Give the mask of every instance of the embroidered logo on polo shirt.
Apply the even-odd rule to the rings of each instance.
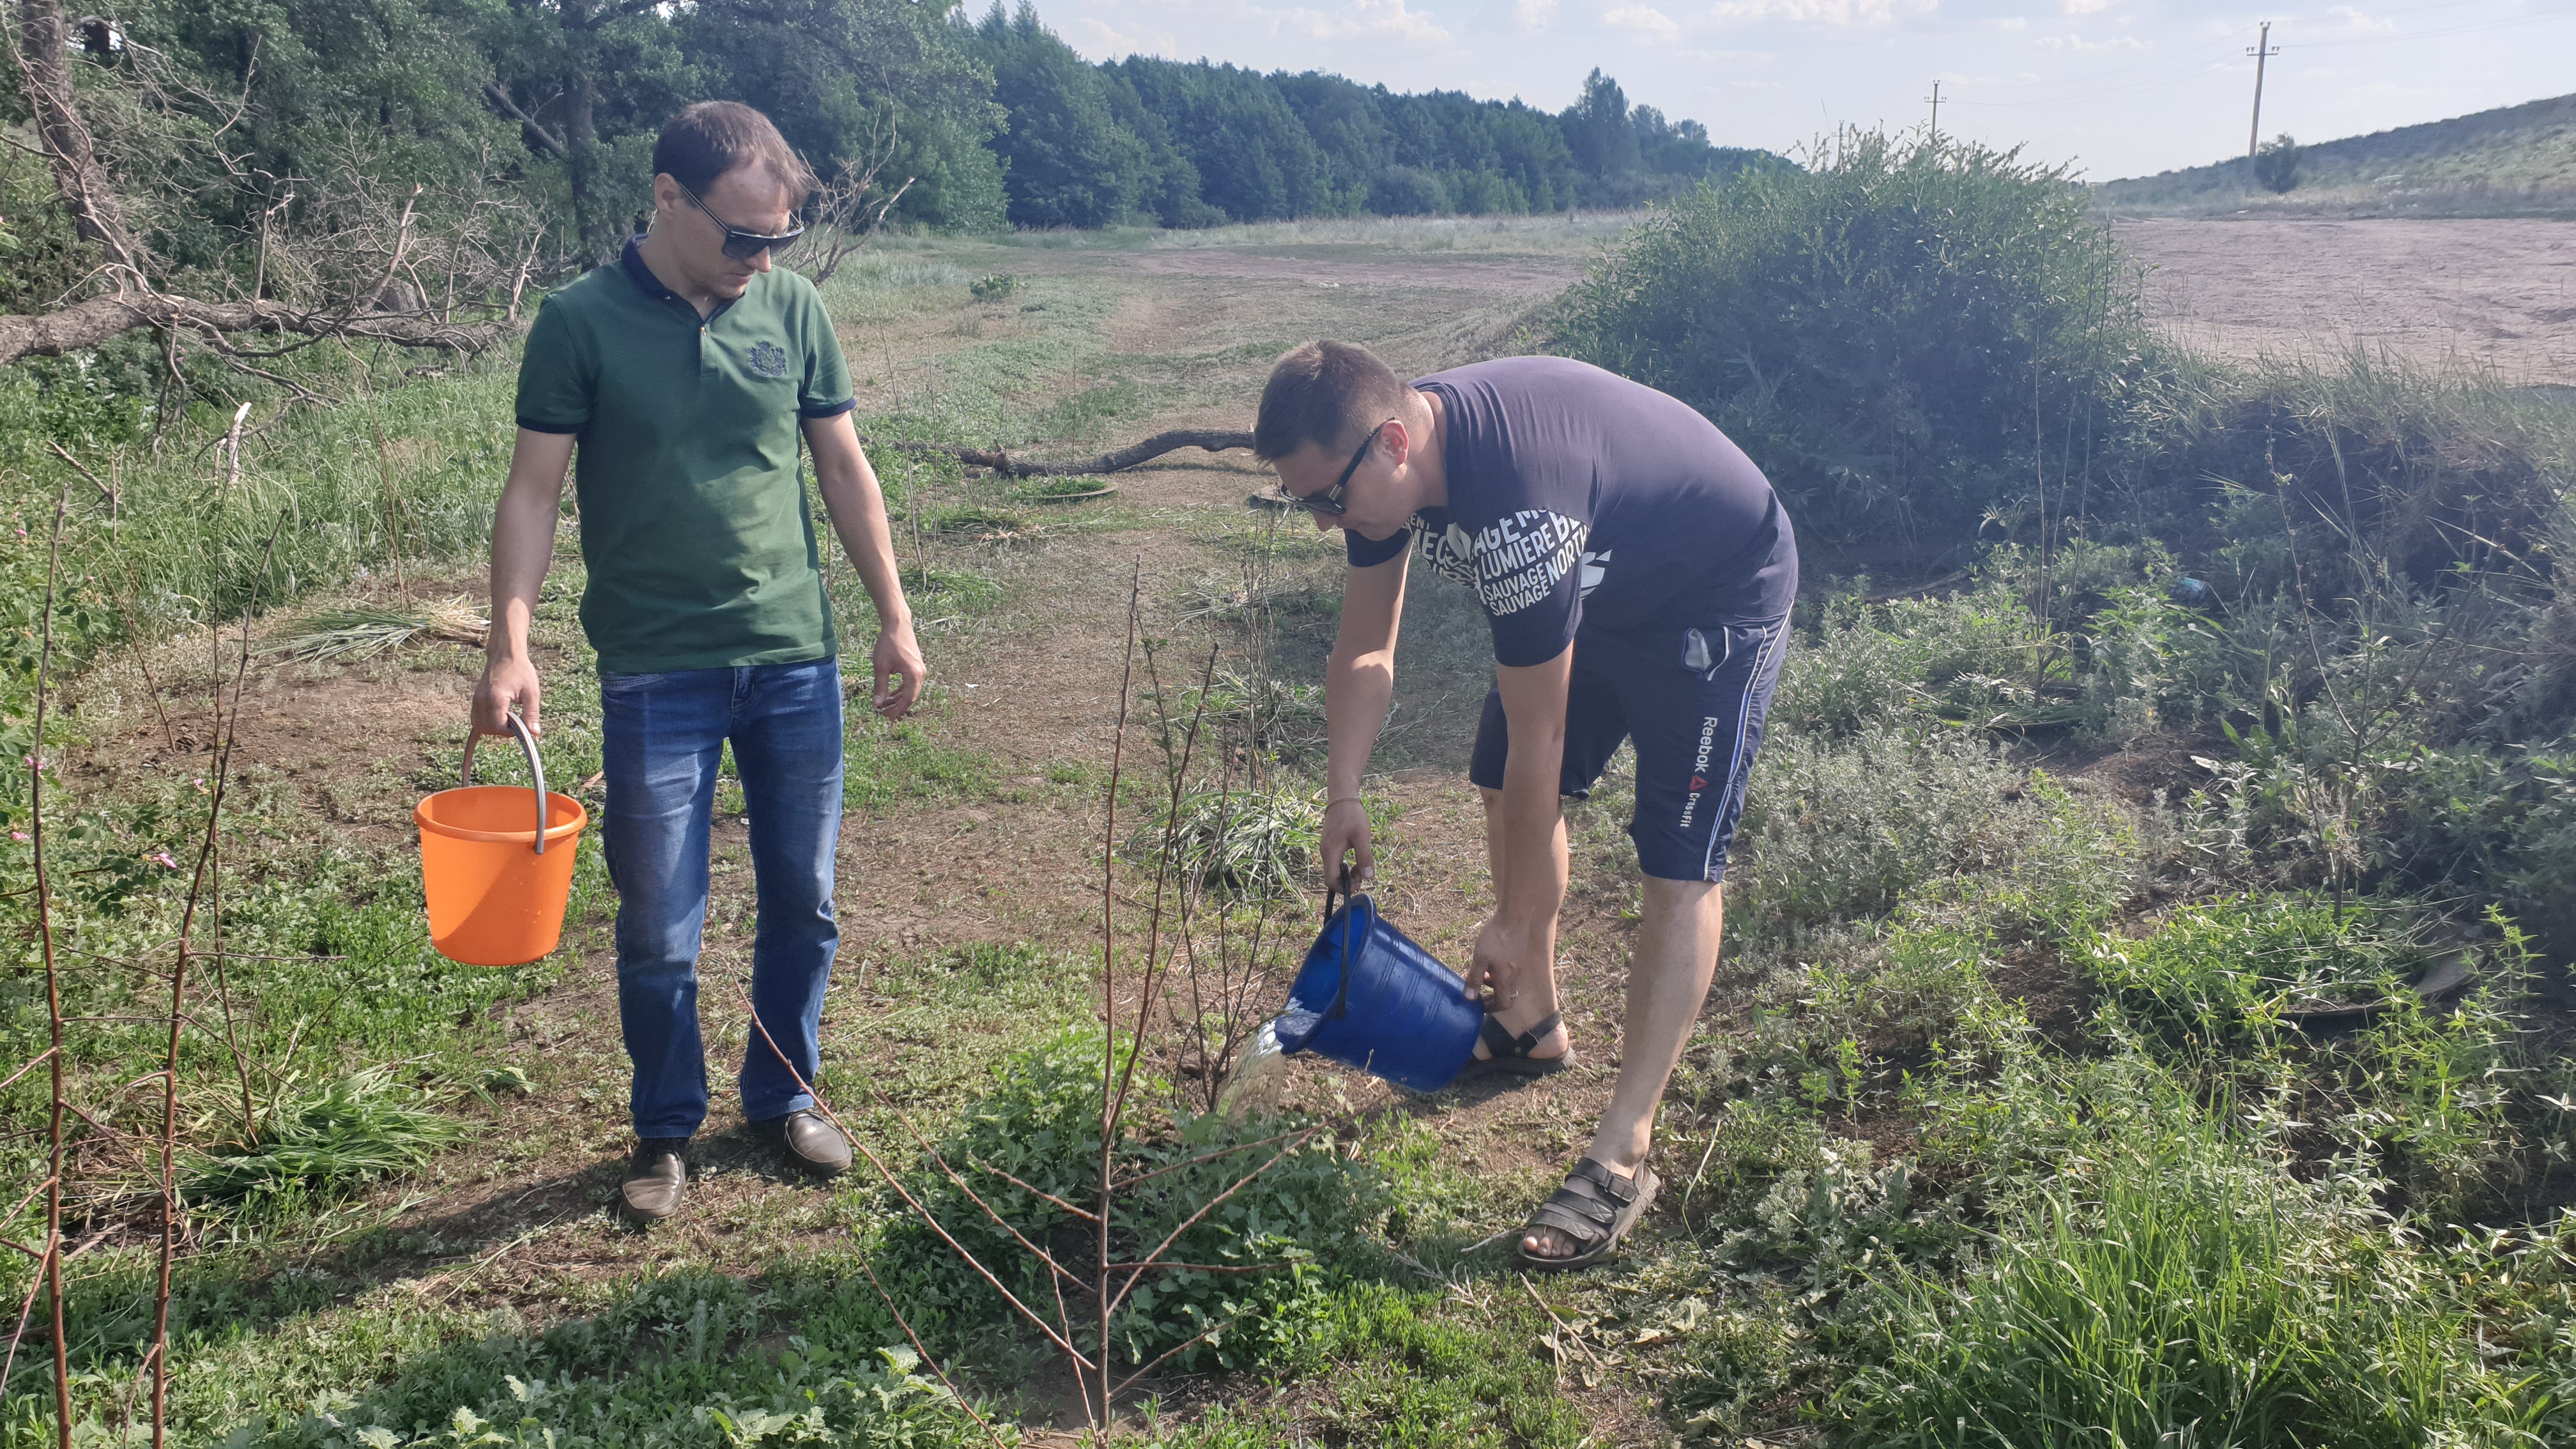
[[[784,377],[788,369],[788,359],[784,349],[771,342],[763,340],[754,343],[748,351],[747,360],[750,370],[756,375],[768,378]]]

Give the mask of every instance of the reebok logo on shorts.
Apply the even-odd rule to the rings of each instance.
[[[1719,716],[1706,716],[1703,721],[1698,740],[1687,797],[1679,819],[1679,826],[1685,830],[1692,824],[1708,782],[1705,775],[1706,767],[1713,752],[1714,741],[1722,722]]]

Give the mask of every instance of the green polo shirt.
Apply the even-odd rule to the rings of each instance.
[[[630,240],[618,265],[603,265],[547,297],[529,333],[518,382],[517,425],[533,431],[576,435],[580,543],[589,576],[580,615],[604,673],[641,673],[820,660],[838,650],[820,575],[817,542],[800,475],[801,419],[832,417],[855,406],[846,365],[826,308],[808,280],[784,269],[755,275],[745,295],[706,318],[655,278]]]

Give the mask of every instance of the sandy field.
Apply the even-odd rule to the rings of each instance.
[[[2242,220],[2145,220],[2120,224],[2118,233],[2148,271],[2146,283],[2151,316],[2195,346],[2241,358],[2335,355],[2358,345],[2425,365],[2465,364],[2490,370],[2507,382],[2576,385],[2576,223],[2523,219],[2309,221],[2267,218]]]

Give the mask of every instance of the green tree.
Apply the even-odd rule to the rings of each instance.
[[[1637,170],[1641,148],[1623,89],[1597,67],[1588,75],[1580,99],[1560,117],[1567,143],[1577,165],[1594,178],[1613,178]],[[1660,125],[1660,112],[1649,112]]]
[[[707,95],[737,99],[764,111],[816,169],[827,175],[843,161],[866,155],[889,121],[900,138],[892,172],[916,178],[899,214],[930,225],[981,230],[1007,224],[1000,161],[988,145],[1006,123],[1007,113],[993,102],[993,76],[952,0],[702,0],[677,12],[673,24]]]
[[[1194,164],[1201,181],[1201,199],[1235,221],[1316,215],[1332,210],[1335,200],[1322,153],[1269,77],[1232,66],[1191,65],[1132,55],[1116,67],[1146,108],[1163,117],[1176,148]]]
[[[979,48],[995,77],[994,99],[1009,111],[1009,127],[990,142],[1002,162],[1011,223],[1024,226],[1092,228],[1125,220],[1136,212],[1154,177],[1148,146],[1113,110],[1112,82],[1042,25],[1028,0],[1007,17],[997,0],[977,26]]]

